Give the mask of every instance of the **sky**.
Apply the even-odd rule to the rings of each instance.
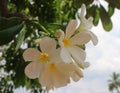
[[[97,27],[93,27],[92,29],[93,33],[95,33],[99,40],[98,45],[94,46],[91,42],[87,44],[86,52],[87,54],[86,61],[90,63],[90,67],[89,67],[83,71],[84,75],[84,79],[83,77],[80,81],[76,82],[74,82],[72,81],[69,85],[62,88],[55,89],[50,91],[49,93],[84,93],[109,93],[108,88],[108,79],[110,79],[110,75],[114,72],[120,73],[120,21],[119,23],[120,17],[120,12],[119,10],[115,10],[115,12],[113,16],[112,15],[113,29],[109,32],[105,32],[100,21],[99,24]],[[15,93],[30,93],[28,92],[30,91],[26,92],[25,88],[23,89],[22,88],[15,90]],[[101,1],[101,2],[106,8],[107,4],[102,0]]]

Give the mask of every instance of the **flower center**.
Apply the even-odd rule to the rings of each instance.
[[[47,62],[48,61],[48,57],[49,57],[47,53],[41,53],[40,56],[40,60],[43,62]]]
[[[66,38],[65,37],[62,41],[65,47],[67,47],[71,45],[70,40],[71,39]]]

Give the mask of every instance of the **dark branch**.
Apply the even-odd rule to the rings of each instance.
[[[5,0],[0,0],[0,15],[3,17],[8,17],[6,18],[13,17],[19,17],[24,20],[27,20],[28,18],[25,14],[21,13],[10,13],[7,6],[7,1]]]
[[[8,17],[9,15],[9,13],[7,5],[7,1],[5,0],[0,0],[0,10],[1,16]]]

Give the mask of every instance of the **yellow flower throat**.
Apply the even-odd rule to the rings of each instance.
[[[71,45],[70,43],[70,39],[66,38],[65,37],[62,41],[65,47],[67,47]]]
[[[48,61],[48,57],[49,57],[47,53],[41,53],[40,56],[40,60],[43,62],[47,62]]]

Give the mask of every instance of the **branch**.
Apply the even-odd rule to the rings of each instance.
[[[9,15],[9,13],[7,5],[7,1],[5,0],[0,0],[0,10],[1,16],[8,17]]]
[[[1,16],[9,18],[10,17],[19,17],[24,20],[27,20],[28,18],[25,14],[21,13],[10,13],[7,6],[7,1],[5,0],[0,0],[0,14]]]

